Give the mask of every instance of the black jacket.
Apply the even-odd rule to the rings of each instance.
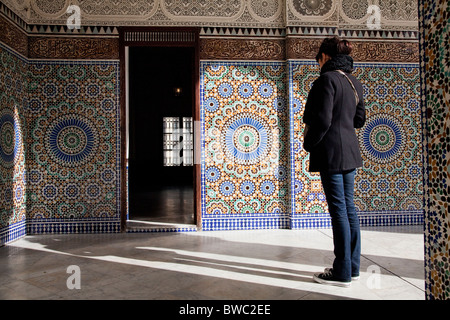
[[[347,55],[338,55],[325,63],[322,67],[320,77],[314,82],[307,99],[303,118],[303,122],[309,126],[304,142],[304,149],[310,153],[309,172],[319,172],[340,173],[362,166],[362,160],[355,128],[361,128],[365,122],[365,109],[363,99],[363,89],[361,84],[351,73],[353,69],[353,59]],[[353,83],[359,98],[359,102],[356,106],[354,91],[345,76],[334,70],[343,70]]]

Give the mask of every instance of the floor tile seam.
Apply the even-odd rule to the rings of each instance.
[[[362,254],[361,256],[379,267],[387,272],[393,276],[394,276],[405,282],[409,285],[414,287],[425,293],[425,289],[421,288],[410,281],[406,279],[402,276],[390,270],[382,265]]]

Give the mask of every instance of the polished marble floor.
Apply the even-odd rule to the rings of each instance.
[[[315,283],[312,279],[313,274],[330,266],[333,258],[331,230],[274,230],[190,232],[178,233],[140,233],[61,235],[30,235],[0,248],[0,300],[26,299],[77,300],[115,299],[202,300],[224,299],[229,300],[316,300],[323,299],[404,300],[425,300],[424,283],[423,238],[422,226],[406,226],[402,227],[366,228],[362,232],[362,247],[361,280],[353,282],[350,288],[333,287]]]
[[[194,192],[192,186],[166,186],[147,190],[142,190],[134,193],[130,202],[129,220],[145,222],[172,223],[191,224],[195,224],[194,215]]]

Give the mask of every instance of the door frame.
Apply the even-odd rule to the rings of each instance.
[[[128,139],[127,109],[128,93],[127,82],[128,77],[126,48],[142,46],[149,47],[190,47],[194,48],[194,71],[192,75],[194,91],[192,105],[192,112],[194,124],[200,122],[200,78],[199,74],[200,70],[199,41],[200,28],[182,27],[119,27],[120,90],[120,135],[121,141],[120,145],[121,169],[120,180],[121,192],[120,198],[121,216],[121,231],[126,233],[127,225],[128,203],[128,176],[127,171],[128,161],[127,157]],[[201,194],[200,159],[194,161],[193,170],[194,212],[194,222],[199,230],[201,227]],[[194,160],[196,159],[197,150],[200,146],[200,134],[194,130]],[[194,125],[194,129],[199,126]]]

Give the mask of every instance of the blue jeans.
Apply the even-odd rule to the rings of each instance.
[[[333,274],[336,279],[343,281],[350,281],[352,276],[359,276],[361,246],[360,225],[353,200],[354,190],[355,169],[347,172],[337,174],[321,173],[321,179],[330,213],[332,224],[334,249],[335,259],[333,263]]]

